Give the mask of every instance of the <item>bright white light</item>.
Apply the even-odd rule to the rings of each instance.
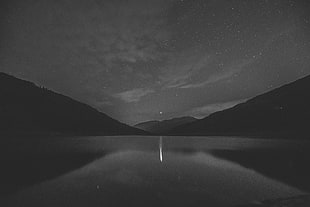
[[[160,137],[159,144],[159,154],[160,162],[164,161],[163,160],[162,146],[162,137]]]

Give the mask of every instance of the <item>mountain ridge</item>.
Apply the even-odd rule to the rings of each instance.
[[[169,135],[189,135],[196,136],[219,135],[251,136],[274,137],[289,137],[294,135],[298,135],[302,137],[310,135],[307,128],[307,123],[310,123],[310,112],[309,108],[310,104],[310,93],[305,92],[306,89],[310,88],[310,77],[309,75],[302,78],[261,94],[250,99],[231,108],[222,111],[216,112],[204,118],[189,124],[184,124],[165,133]]]
[[[131,127],[116,120],[88,105],[75,100],[69,97],[52,91],[43,87],[39,87],[32,82],[20,79],[6,73],[0,72],[0,103],[0,133],[8,134],[15,133],[26,134],[30,133],[31,134],[35,133],[44,134],[48,133],[82,135],[132,135],[147,134],[144,131]]]

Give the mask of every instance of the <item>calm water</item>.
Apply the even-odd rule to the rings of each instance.
[[[3,194],[0,199],[0,206],[106,206],[228,206],[250,203],[267,199],[282,198],[304,194],[308,192],[310,188],[307,165],[310,143],[305,141],[261,140],[240,138],[184,137],[85,137],[81,138],[38,138],[34,139],[24,138],[12,139],[1,144],[2,148],[2,166],[6,173],[1,175],[5,187],[2,187]]]

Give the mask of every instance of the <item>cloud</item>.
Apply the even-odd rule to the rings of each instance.
[[[192,83],[184,85],[182,85],[178,88],[186,89],[193,88],[200,88],[212,83],[215,83],[220,81],[225,80],[240,72],[245,69],[245,67],[251,64],[255,61],[257,61],[254,59],[247,59],[249,60],[244,60],[237,64],[234,64],[224,69],[223,72],[219,72],[211,75],[204,81],[196,83]]]
[[[255,58],[244,59],[237,62],[230,63],[225,67],[220,70],[214,71],[218,67],[218,61],[216,57],[207,53],[198,54],[190,50],[180,54],[180,55],[176,57],[171,57],[170,63],[169,61],[166,67],[162,69],[162,73],[159,77],[162,83],[164,89],[177,88],[183,89],[196,88],[201,88],[209,84],[214,83],[231,78],[233,76],[238,73],[242,71],[248,66],[255,62],[259,56]],[[205,76],[205,80],[200,80]]]
[[[93,3],[96,7],[88,11],[85,22],[91,25],[90,29],[92,33],[89,35],[92,40],[92,42],[87,43],[83,49],[87,50],[90,52],[95,53],[97,59],[109,66],[116,62],[121,61],[131,63],[135,63],[139,61],[143,61],[156,60],[162,58],[163,54],[160,47],[161,43],[169,38],[170,33],[168,31],[165,20],[162,16],[161,13],[167,6],[170,2],[161,0],[157,1],[143,0],[135,0],[131,1],[106,1],[103,6],[98,5],[99,0]]]
[[[114,95],[115,98],[118,98],[126,102],[130,103],[135,102],[139,102],[141,98],[147,95],[155,92],[155,91],[151,89],[137,88],[135,89],[134,89],[122,92]]]
[[[180,88],[184,89],[193,88],[200,88],[212,83],[214,83],[227,79],[231,77],[235,74],[241,71],[241,68],[239,68],[235,70],[230,70],[220,73],[212,75],[204,81],[202,82],[190,84],[180,86]]]
[[[166,17],[161,14],[168,8],[172,1],[160,0],[133,0],[129,1],[117,0],[72,0],[50,1],[35,1],[32,5],[21,3],[24,1],[16,0],[17,5],[11,8],[20,8],[16,18],[13,33],[11,35],[17,38],[12,44],[17,45],[21,48],[18,55],[31,56],[28,58],[19,58],[20,60],[29,59],[28,63],[21,62],[20,65],[33,68],[37,66],[38,70],[45,70],[50,73],[48,70],[50,63],[58,63],[53,69],[60,72],[71,70],[70,73],[80,73],[81,78],[87,78],[89,74],[97,76],[105,72],[110,73],[118,73],[112,70],[116,68],[121,68],[121,63],[137,63],[141,61],[159,60],[165,56],[161,47],[162,43],[170,38],[170,31],[167,25]],[[11,58],[12,64],[17,64],[15,59]],[[18,22],[22,22],[19,26]]]
[[[200,74],[198,73],[214,60],[214,57],[206,53],[198,54],[193,51],[189,50],[182,53],[177,56],[169,57],[170,60],[165,67],[161,69],[162,71],[159,77],[164,89],[175,88],[181,87],[191,81],[191,78],[195,75]]]
[[[239,99],[241,100],[237,100],[226,102],[222,102],[218,103],[208,104],[204,106],[193,108],[186,113],[197,118],[203,118],[215,112],[224,110],[232,107],[238,104],[246,101],[246,99]]]

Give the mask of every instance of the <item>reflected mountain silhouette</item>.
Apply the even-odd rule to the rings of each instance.
[[[45,142],[46,138],[41,140],[28,138],[25,137],[23,141],[17,139],[0,140],[0,162],[1,166],[0,175],[0,197],[6,195],[10,194],[29,186],[48,180],[52,179],[79,168],[95,160],[108,154],[108,151],[88,151],[76,148],[69,140],[66,144],[66,138],[59,138],[65,140],[60,143],[54,142]],[[56,138],[51,138],[56,140]]]
[[[308,164],[310,161],[310,151],[308,142],[304,141],[304,145],[301,141],[292,142],[283,142],[283,139],[278,141],[284,143],[274,145],[271,143],[277,143],[276,140],[269,142],[269,147],[267,142],[262,144],[256,144],[251,147],[231,149],[223,147],[223,149],[212,149],[213,145],[204,145],[201,143],[198,148],[187,146],[186,139],[179,141],[184,143],[177,147],[171,145],[173,137],[168,139],[163,139],[162,144],[166,151],[171,151],[183,155],[193,155],[199,153],[211,154],[216,157],[236,163],[244,167],[251,169],[264,175],[267,177],[277,180],[305,191],[310,192],[310,168]],[[217,143],[221,142],[215,138],[213,138]],[[241,142],[239,146],[242,146]]]
[[[310,169],[309,165],[310,161],[310,153],[309,149],[254,149],[252,150],[213,150],[208,152],[220,158],[235,162],[243,166],[254,170],[266,176],[288,184],[295,187],[305,191],[310,192]]]

